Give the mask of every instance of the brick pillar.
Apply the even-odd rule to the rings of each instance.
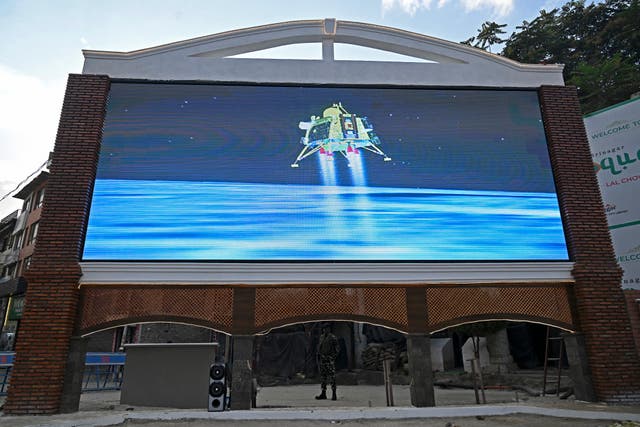
[[[62,392],[61,403],[59,409],[60,413],[72,413],[78,411],[82,389],[87,349],[89,338],[76,336],[71,338],[68,358]]]
[[[230,398],[230,405],[232,410],[248,410],[252,408],[253,388],[253,365],[254,335],[235,335],[232,337],[233,343],[233,353],[231,367],[232,376]]]
[[[406,335],[407,341],[407,350],[409,375],[411,379],[410,386],[410,394],[411,404],[416,407],[431,407],[435,406],[435,396],[433,384],[433,375],[431,357],[430,334],[413,334],[411,333]]]
[[[593,165],[575,88],[563,86],[541,86],[539,93],[550,153],[569,250],[574,266],[575,323],[582,332],[596,398],[610,403],[640,403],[640,365],[631,329],[625,300],[620,284],[622,273],[616,262]]]
[[[430,336],[427,329],[428,321],[428,315],[425,288],[418,287],[406,288],[406,295],[408,319],[407,351],[409,375],[411,379],[410,388],[411,405],[418,407],[430,407],[435,406],[434,381],[431,358]]]
[[[598,400],[594,393],[594,389],[588,362],[588,357],[586,353],[586,348],[583,335],[578,333],[568,334],[563,334],[567,357],[569,365],[569,374],[573,383],[574,395],[577,400],[592,402]]]
[[[230,394],[230,405],[232,410],[246,410],[251,409],[253,397],[253,363],[254,341],[253,333],[255,322],[255,298],[256,292],[255,288],[234,288],[233,321],[232,349],[231,374],[232,380]]]
[[[81,274],[79,266],[87,217],[95,176],[109,85],[107,76],[70,75],[69,77],[48,180],[37,242],[30,269],[27,274],[28,284],[25,306],[16,347],[16,356],[4,412],[8,414],[50,414],[59,412],[71,339],[76,319],[79,296],[78,285]]]
[[[639,358],[640,356],[640,305],[638,301],[640,301],[640,290],[634,289],[628,289],[624,291],[624,292],[627,303],[627,307],[630,318],[631,326],[633,332],[634,338],[636,344],[636,348],[639,352]]]

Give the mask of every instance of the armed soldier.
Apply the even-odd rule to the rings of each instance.
[[[340,349],[338,341],[335,335],[331,333],[331,327],[329,323],[324,323],[322,326],[322,333],[320,337],[317,352],[317,357],[319,361],[319,367],[321,382],[321,394],[315,397],[316,399],[320,400],[327,399],[326,390],[328,383],[331,383],[332,393],[331,400],[337,400],[336,391],[335,366],[335,362]]]

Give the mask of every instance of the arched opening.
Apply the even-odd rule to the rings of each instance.
[[[386,382],[390,382],[393,406],[411,406],[410,385],[411,381],[406,334],[381,326],[365,323],[344,321],[298,323],[273,329],[254,339],[254,372],[258,391],[256,401],[256,408],[315,407],[383,407],[389,405]],[[431,333],[431,366],[434,377],[435,406],[510,403],[544,398],[544,394],[556,397],[570,398],[573,386],[570,378],[566,347],[562,338],[563,330],[546,324],[518,321],[483,321],[463,324]],[[328,323],[340,346],[340,352],[335,361],[337,392],[337,402],[331,401],[327,386],[327,400],[314,399],[322,392],[316,351],[322,323]],[[385,359],[388,364],[389,374],[385,374]],[[480,347],[474,352],[474,338]],[[548,364],[545,380],[545,358]]]
[[[164,321],[160,320],[137,323],[123,323],[83,334],[88,339],[87,352],[120,352],[125,351],[125,346],[129,344],[188,343],[219,343],[223,351],[227,336],[224,332],[214,329],[191,323],[172,321]]]
[[[462,323],[434,332],[431,336],[431,354],[434,373],[434,386],[439,387],[466,389],[474,389],[476,403],[491,403],[493,393],[497,390],[510,390],[512,401],[529,400],[551,395],[565,399],[569,398],[574,393],[574,384],[570,375],[569,354],[576,349],[571,337],[575,336],[569,331],[550,324],[516,320],[486,320]]]
[[[347,407],[383,407],[390,404],[388,389],[394,406],[411,406],[411,375],[408,347],[408,335],[395,329],[370,323],[330,319],[315,319],[311,321],[288,324],[253,335],[252,385],[257,393],[253,404],[256,408]],[[571,368],[562,329],[541,323],[499,320],[461,322],[430,335],[430,362],[433,373],[436,406],[505,403],[539,399],[545,394],[555,397],[570,398],[574,385],[568,374]],[[230,374],[233,357],[233,338],[224,332],[192,324],[177,322],[160,321],[118,325],[85,334],[87,355],[79,410],[99,410],[117,407],[137,407],[122,398],[121,386],[126,378],[124,364],[130,348],[137,345],[179,345],[216,344],[215,355],[211,359],[228,365]],[[317,351],[322,324],[329,324],[331,333],[336,336],[340,350],[335,361],[337,392],[337,401],[315,399],[321,391]],[[166,372],[179,372],[187,368],[183,362],[165,365]],[[190,383],[187,387],[204,396],[198,385]],[[159,363],[161,355],[144,361],[148,364]],[[199,371],[206,380],[206,365]],[[470,359],[478,359],[474,370],[471,365]],[[477,350],[472,344],[477,337]],[[229,377],[226,387],[232,388]],[[545,377],[545,358],[548,364]]]
[[[157,406],[183,408],[206,408],[208,372],[211,365],[231,359],[231,336],[222,331],[196,324],[165,320],[130,323],[128,319],[88,333],[72,344],[72,348],[84,357],[84,369],[78,389],[80,396],[79,410],[93,410],[124,409],[137,406]],[[166,401],[166,395],[187,395],[183,400]],[[139,398],[148,394],[152,395],[147,402],[159,402],[151,405],[144,404]],[[175,388],[179,389],[180,393],[175,393]]]

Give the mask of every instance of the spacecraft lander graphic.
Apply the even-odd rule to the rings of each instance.
[[[340,102],[331,106],[323,111],[322,117],[311,116],[311,122],[299,122],[299,128],[306,131],[300,142],[304,146],[291,167],[295,168],[299,167],[299,162],[317,152],[325,156],[329,160],[333,160],[333,155],[337,152],[341,154],[349,161],[349,156],[358,155],[361,148],[384,157],[384,161],[392,160],[378,147],[380,140],[366,117],[360,117],[347,111]]]

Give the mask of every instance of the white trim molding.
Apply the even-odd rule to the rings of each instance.
[[[230,31],[128,52],[83,50],[85,60],[83,74],[103,74],[115,78],[162,80],[185,80],[250,82],[263,83],[427,85],[501,87],[538,87],[542,85],[563,85],[562,64],[522,64],[504,57],[462,44],[394,28],[364,23],[329,19],[319,19],[278,23]],[[333,43],[351,44],[412,57],[433,62],[418,63],[334,60]],[[302,43],[322,43],[323,60],[260,59],[233,58],[233,56],[271,48]]]
[[[176,285],[335,285],[355,284],[366,285],[456,284],[544,283],[554,284],[574,282],[571,273],[573,262],[523,262],[489,263],[466,262],[452,263],[244,263],[154,262],[80,262],[83,274],[79,285],[155,285],[159,284]]]

